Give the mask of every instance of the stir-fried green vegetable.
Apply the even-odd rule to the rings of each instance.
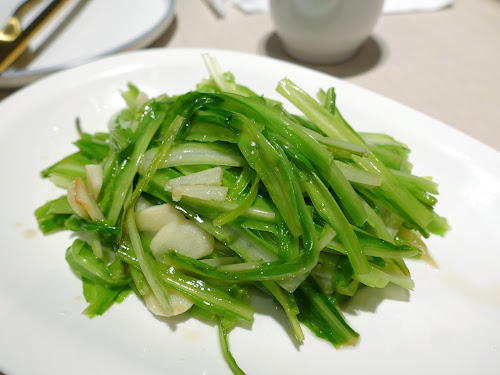
[[[319,92],[318,102],[286,78],[279,82],[277,91],[298,108],[302,115],[288,113],[279,102],[260,96],[236,82],[230,73],[222,73],[216,61],[204,55],[210,75],[192,91],[179,96],[164,95],[150,99],[131,84],[123,96],[127,106],[113,118],[106,133],[88,134],[79,129],[78,151],[43,171],[41,175],[67,191],[66,196],[47,202],[35,212],[41,231],[46,234],[65,229],[81,234],[66,251],[67,264],[82,278],[84,295],[89,304],[84,313],[91,317],[104,313],[113,303],[121,301],[132,291],[143,300],[152,313],[165,316],[187,313],[214,320],[219,328],[222,352],[234,374],[243,374],[229,350],[227,333],[240,320],[252,321],[254,313],[248,301],[253,293],[267,293],[282,307],[291,324],[296,340],[303,341],[302,324],[336,347],[354,344],[359,336],[346,322],[341,312],[343,304],[362,287],[384,288],[390,282],[412,290],[414,285],[403,259],[418,256],[424,249],[419,237],[446,233],[446,220],[434,213],[438,186],[429,179],[412,175],[406,146],[386,135],[374,133],[356,133],[341,115],[335,104],[334,88]]]

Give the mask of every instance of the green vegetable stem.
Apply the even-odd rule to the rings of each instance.
[[[303,326],[335,347],[355,344],[359,336],[342,315],[344,304],[362,288],[383,288],[390,283],[412,290],[414,285],[404,259],[419,257],[425,248],[420,236],[444,235],[448,228],[446,221],[435,212],[438,190],[431,178],[413,175],[409,148],[388,135],[377,133],[357,133],[339,112],[333,87],[319,92],[319,102],[286,78],[278,83],[277,92],[297,108],[295,113],[288,112],[281,102],[262,96],[236,82],[232,73],[223,73],[215,59],[204,55],[209,74],[191,92],[150,98],[131,83],[122,94],[126,105],[110,120],[108,132],[85,134],[79,121],[75,152],[42,171],[41,175],[65,191],[59,198],[47,201],[34,212],[44,235],[67,229],[77,237],[66,252],[67,263],[81,279],[87,306],[84,313],[90,317],[99,315],[134,293],[153,314],[167,317],[184,313],[203,320],[211,320],[218,329],[223,357],[234,374],[244,374],[230,351],[228,337],[232,328],[242,321],[251,322],[255,317],[250,302],[254,294],[262,294],[282,309],[297,342],[304,341]]]

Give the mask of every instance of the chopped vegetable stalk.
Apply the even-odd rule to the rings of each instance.
[[[348,257],[356,274],[363,274],[369,272],[369,268],[367,260],[351,227],[348,221],[343,214],[338,205],[326,187],[316,175],[309,171],[302,171],[302,173],[307,176],[308,181],[304,182],[302,185],[308,194],[319,214],[335,231],[347,250]]]
[[[147,106],[140,118],[138,127],[134,134],[135,143],[132,146],[131,154],[124,157],[120,164],[120,156],[112,165],[105,175],[103,190],[101,194],[102,198],[99,202],[108,222],[112,225],[116,224],[124,205],[126,197],[133,183],[134,178],[138,170],[139,164],[148,146],[161,124],[166,115],[166,109],[157,103],[152,103],[151,106]]]
[[[195,143],[187,142],[180,144],[174,145],[166,157],[159,163],[158,168],[162,168],[187,165],[197,165],[202,164],[226,166],[230,166],[234,167],[243,166],[245,160],[238,154],[236,154],[232,148],[220,149],[213,144],[203,143]],[[146,171],[157,150],[151,149],[146,152],[140,167],[139,171],[142,175]]]
[[[132,245],[140,267],[152,291],[162,307],[167,313],[172,313],[173,311],[167,292],[154,273],[152,261],[148,255],[144,250],[140,235],[135,222],[135,217],[134,210],[131,206],[126,213],[125,217],[127,230],[129,234],[131,243]]]
[[[382,182],[382,178],[375,174],[366,171],[347,163],[340,161],[335,161],[337,166],[348,181],[352,183],[362,185],[366,187],[370,187],[379,186]]]
[[[225,360],[234,375],[246,375],[237,364],[229,349],[229,347],[226,330],[223,323],[223,318],[217,316],[217,320],[219,329],[219,337],[220,343]]]
[[[78,237],[66,251],[67,264],[82,279],[84,295],[88,305],[84,312],[90,317],[99,315],[134,291],[153,314],[168,317],[185,313],[213,321],[218,327],[222,353],[233,374],[244,374],[229,350],[227,331],[242,319],[251,322],[254,312],[248,301],[256,288],[270,295],[283,310],[297,341],[304,341],[303,324],[319,337],[337,347],[355,344],[359,336],[348,324],[341,312],[344,304],[362,288],[382,288],[391,283],[410,290],[415,287],[404,259],[421,256],[430,257],[420,235],[444,234],[448,228],[446,220],[435,213],[437,186],[432,180],[413,175],[407,146],[387,135],[375,133],[356,133],[340,114],[333,87],[319,93],[321,103],[317,102],[288,79],[281,80],[277,90],[299,110],[300,114],[289,113],[282,103],[256,94],[248,88],[237,83],[231,73],[223,72],[215,59],[205,54],[204,60],[210,75],[196,86],[196,90],[177,96],[164,95],[151,99],[132,84],[121,94],[127,104],[109,122],[108,133],[87,134],[77,120],[78,139],[74,144],[79,150],[43,171],[41,175],[67,191],[66,196],[49,201],[34,212],[44,235],[67,228]]]
[[[251,188],[249,192],[236,208],[231,211],[226,212],[217,216],[214,220],[214,225],[219,226],[223,225],[232,221],[236,219],[251,207],[257,196],[258,192],[260,178],[256,175],[252,184]]]
[[[299,188],[292,182],[291,171],[291,166],[289,162],[263,135],[259,133],[255,126],[248,121],[243,127],[239,142],[239,146],[242,153],[251,167],[255,170],[266,187],[272,200],[276,205],[288,227],[294,236],[299,237],[303,232],[303,228],[300,222],[297,205],[295,198],[295,190]]]
[[[74,212],[70,205],[66,196],[64,196],[54,200],[49,201],[35,211],[35,215],[39,227],[43,234],[49,234],[65,228],[65,223]]]
[[[131,290],[125,285],[120,287],[114,286],[105,286],[99,283],[90,281],[89,279],[82,278],[84,293],[85,298],[88,304],[83,313],[90,318],[101,315],[109,309],[113,303],[117,302],[118,303],[126,297]]]
[[[433,218],[433,215],[419,202],[413,196],[405,187],[401,186],[391,173],[388,168],[371,153],[367,158],[352,157],[358,164],[370,172],[379,173],[383,179],[380,189],[381,192],[391,205],[400,215],[406,219],[420,231],[424,236],[428,236],[432,221],[436,220],[437,227],[433,232],[441,233],[448,228],[445,222],[439,222],[438,218]],[[288,99],[312,121],[319,127],[329,136],[335,139],[343,140],[364,147],[365,145],[362,139],[345,121],[337,110],[334,115],[323,107],[307,94],[288,79],[283,79],[280,83],[277,89],[279,93],[283,95]]]

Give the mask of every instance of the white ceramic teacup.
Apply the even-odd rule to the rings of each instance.
[[[288,53],[299,60],[316,63],[337,63],[345,60],[354,55],[357,50],[368,38],[381,14],[383,4],[383,0],[270,0],[271,14],[275,25],[276,31]]]

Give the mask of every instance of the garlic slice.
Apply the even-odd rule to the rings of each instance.
[[[169,250],[173,250],[183,255],[196,259],[206,256],[212,253],[214,248],[214,240],[212,236],[196,224],[187,219],[177,222],[171,222],[160,229],[151,242],[150,247],[153,254],[158,261],[163,261],[163,255]]]
[[[173,289],[168,288],[168,294],[172,308],[172,312],[168,313],[161,305],[159,301],[153,293],[148,294],[143,296],[145,304],[148,308],[154,315],[168,317],[175,316],[183,313],[191,308],[193,303],[187,299],[179,292]]]
[[[171,222],[178,222],[182,220],[187,220],[182,213],[169,204],[162,204],[149,207],[135,212],[135,216],[137,227],[139,231],[147,231],[156,232],[158,231],[167,224]]]
[[[90,194],[83,180],[79,176],[73,181],[71,182],[68,188],[67,193],[67,198],[70,205],[73,210],[79,216],[86,219],[90,218],[94,221],[100,221],[104,220],[104,216],[101,211],[94,198]]]

